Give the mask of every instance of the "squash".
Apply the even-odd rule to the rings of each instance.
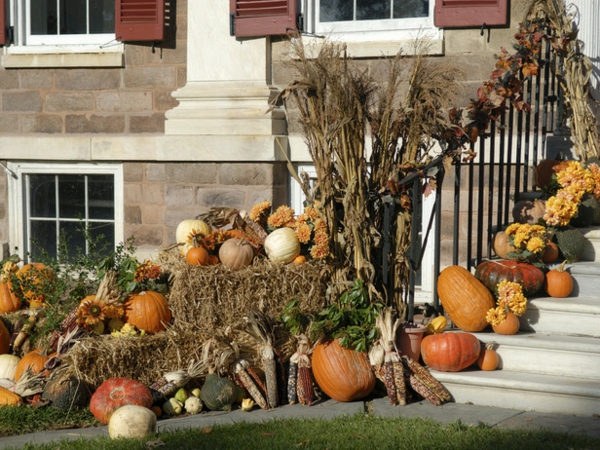
[[[534,265],[522,262],[505,260],[493,261],[495,260],[488,260],[480,263],[477,267],[474,276],[492,291],[495,291],[498,283],[505,280],[517,283],[521,285],[525,296],[530,296],[536,293],[543,287],[545,276],[543,271]]]
[[[201,399],[195,396],[190,396],[185,400],[184,405],[185,410],[190,414],[195,414],[199,413],[202,409],[202,404]]]
[[[503,259],[513,259],[508,257],[508,253],[517,251],[509,242],[509,237],[504,231],[500,231],[495,234],[492,247],[497,256]]]
[[[486,315],[488,310],[494,307],[495,303],[494,299],[489,289],[467,270],[460,266],[455,265],[444,268],[441,272],[438,278],[437,292],[441,302],[447,314],[457,327],[465,331],[474,332],[480,331],[487,327],[488,323],[486,319]]]
[[[369,362],[367,354],[339,346],[339,339],[317,344],[312,355],[312,367],[315,380],[321,389],[332,399],[342,402],[348,402],[361,399],[370,394],[375,387],[376,379]]]
[[[19,356],[8,354],[2,354],[0,357],[0,379],[5,379],[14,380],[15,373],[20,360]]]
[[[186,262],[191,265],[196,265],[205,266],[210,264],[210,256],[208,252],[204,247],[200,246],[192,246],[187,251],[185,255]]]
[[[227,378],[223,378],[214,373],[211,373],[206,376],[205,382],[201,390],[200,398],[205,406],[212,411],[230,411],[238,396],[238,386],[231,380]]]
[[[5,325],[2,319],[0,317],[0,355],[8,353],[10,346],[11,338],[11,334]]]
[[[85,381],[77,379],[75,376],[64,373],[52,377],[46,384],[42,394],[42,398],[49,401],[52,407],[65,411],[69,411],[73,409],[84,408],[88,406],[92,393],[90,387]]]
[[[496,343],[490,340],[481,350],[477,362],[479,368],[484,371],[491,371],[496,370],[499,364],[499,356],[494,347]]]
[[[286,263],[290,263],[299,255],[301,250],[299,241],[294,230],[288,227],[284,227],[275,230],[266,237],[264,247],[266,253],[269,259],[274,262]]]
[[[457,372],[470,366],[477,361],[481,350],[481,345],[479,341],[473,334],[464,332],[444,332],[444,333],[425,336],[422,341],[421,346],[421,353],[424,363],[432,369],[444,372]]]
[[[154,412],[149,408],[137,405],[124,405],[116,410],[112,415],[108,424],[108,433],[111,439],[124,438],[143,439],[151,435],[156,434],[157,430],[157,418]]]
[[[0,406],[17,406],[22,404],[23,402],[22,398],[17,394],[7,389],[0,387]]]
[[[137,405],[150,408],[153,402],[152,395],[148,387],[138,381],[123,377],[109,379],[103,382],[93,394],[90,401],[90,411],[94,416],[98,420],[105,425],[109,423],[111,417],[116,410],[125,405]]]
[[[566,261],[563,261],[561,265],[558,267],[549,271],[546,275],[545,285],[545,289],[548,295],[555,298],[565,298],[569,296],[573,290],[574,286],[574,281],[572,276],[565,268]]]
[[[187,252],[193,245],[190,235],[197,234],[208,235],[213,232],[211,226],[202,220],[192,219],[185,219],[178,224],[175,235],[176,242],[180,244],[183,243],[180,247],[180,255],[185,256]]]
[[[537,199],[533,200],[523,200],[516,203],[513,208],[513,218],[515,222],[522,223],[528,223],[532,225],[537,224],[544,215],[546,210],[545,201]]]
[[[492,329],[493,329],[495,333],[503,335],[514,335],[519,331],[520,327],[520,322],[518,316],[511,312],[507,312],[506,317],[500,324],[496,325],[492,325]]]
[[[46,349],[39,348],[24,355],[19,362],[16,369],[14,377],[14,382],[18,381],[23,374],[29,369],[30,369],[33,375],[37,374],[41,372],[45,369],[45,363],[55,354],[48,354]]]
[[[155,291],[148,290],[138,293],[129,295],[124,304],[124,317],[127,323],[134,326],[139,330],[144,330],[150,334],[154,334],[165,329],[167,325],[171,322],[172,314],[165,296]]]
[[[249,266],[253,259],[255,254],[254,249],[247,239],[231,238],[224,241],[219,250],[219,258],[223,265],[229,269],[235,271],[243,269]]]

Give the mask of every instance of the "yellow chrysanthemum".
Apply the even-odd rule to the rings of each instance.
[[[506,317],[506,313],[503,308],[498,307],[496,308],[492,308],[487,312],[486,317],[487,322],[494,326],[498,325],[504,321]]]
[[[268,201],[264,201],[254,205],[250,210],[248,214],[248,216],[251,220],[256,222],[260,221],[261,217],[265,212],[271,208],[271,203]]]
[[[306,223],[302,222],[297,224],[296,234],[298,239],[301,244],[306,244],[310,242],[310,240],[312,232],[311,227]]]
[[[534,236],[527,242],[526,249],[532,253],[538,254],[544,251],[545,247],[545,241],[539,237],[535,236]]]

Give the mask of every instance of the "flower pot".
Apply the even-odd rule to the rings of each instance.
[[[504,321],[498,325],[493,325],[492,327],[494,332],[498,334],[507,335],[512,335],[516,334],[519,330],[520,326],[520,322],[518,317],[514,313],[508,312]]]
[[[419,360],[421,352],[421,341],[426,330],[426,326],[418,324],[406,323],[399,329],[399,337],[398,339],[400,354],[407,356],[416,361]]]

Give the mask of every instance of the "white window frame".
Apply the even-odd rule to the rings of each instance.
[[[400,41],[420,39],[442,39],[442,30],[434,26],[434,14],[435,0],[429,0],[429,16],[424,18],[416,18],[362,21],[334,22],[319,22],[319,9],[320,0],[303,0],[303,11],[305,19],[305,26],[307,31],[318,35],[325,35],[332,38],[337,37],[347,42],[392,41]]]
[[[9,245],[11,254],[17,254],[22,260],[26,260],[25,235],[25,202],[27,198],[23,181],[24,174],[45,174],[110,175],[114,175],[114,201],[115,247],[124,241],[123,170],[122,164],[94,164],[80,163],[76,164],[27,162],[8,162],[7,167],[14,176],[8,176],[9,230]]]
[[[424,251],[421,263],[421,284],[416,286],[415,297],[415,304],[421,304],[424,302],[431,302],[433,297],[433,290],[435,277],[434,268],[435,249],[433,245],[436,225],[435,227],[435,220],[429,233],[428,244]],[[436,196],[434,192],[431,195],[422,197],[422,220],[421,239],[425,239],[430,217],[434,209]],[[290,206],[298,214],[304,210],[303,204],[305,196],[298,182],[291,176],[290,201]],[[299,176],[301,172],[306,172],[311,180],[316,180],[317,174],[314,165],[310,164],[302,164],[297,166],[296,171]]]

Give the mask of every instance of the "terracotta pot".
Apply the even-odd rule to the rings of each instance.
[[[498,325],[492,326],[494,332],[498,334],[507,335],[514,335],[519,331],[520,325],[519,318],[515,314],[508,312],[506,318],[502,323]]]
[[[427,328],[423,325],[410,323],[405,323],[400,329],[398,342],[401,355],[405,355],[416,361],[419,360],[421,353],[421,345],[422,339]]]

